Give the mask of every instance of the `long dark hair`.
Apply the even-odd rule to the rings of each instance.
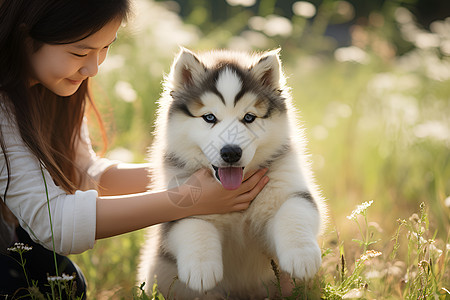
[[[67,44],[81,40],[93,34],[114,19],[125,21],[130,13],[130,0],[0,0],[0,100],[11,114],[15,117],[22,139],[50,174],[55,182],[67,192],[72,193],[76,190],[81,176],[74,165],[75,153],[75,144],[79,136],[82,122],[87,104],[96,111],[89,87],[89,79],[85,80],[73,95],[66,97],[58,96],[40,84],[30,87],[31,70],[25,41],[30,38],[33,44],[33,50],[37,52],[43,44]],[[6,159],[9,179],[11,171],[7,155],[7,151],[0,127],[0,144]],[[4,195],[0,195],[5,201],[6,191]]]

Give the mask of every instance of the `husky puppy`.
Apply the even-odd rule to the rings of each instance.
[[[268,168],[269,182],[246,211],[219,215],[205,215],[192,217],[152,227],[142,252],[138,278],[139,282],[145,281],[149,290],[155,278],[161,293],[177,299],[211,298],[242,299],[261,299],[267,296],[267,286],[273,285],[274,275],[271,265],[271,258],[277,263],[281,270],[296,278],[306,279],[314,276],[321,264],[321,252],[316,239],[322,223],[325,209],[323,201],[317,191],[304,155],[302,134],[296,121],[295,112],[281,67],[278,50],[255,54],[226,51],[216,51],[196,54],[186,49],[182,49],[172,65],[170,73],[165,81],[165,89],[159,101],[154,142],[151,152],[153,189],[172,188],[184,182],[199,168],[209,168],[225,189],[236,189],[241,183],[245,174],[264,167]],[[171,201],[180,206],[191,205],[197,194],[201,192],[200,183],[191,179],[191,196],[182,200],[175,190]]]

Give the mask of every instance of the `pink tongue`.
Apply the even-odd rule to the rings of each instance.
[[[218,170],[218,174],[222,185],[225,189],[230,190],[235,190],[241,185],[243,177],[243,168],[241,167],[228,167],[226,168],[219,168]]]

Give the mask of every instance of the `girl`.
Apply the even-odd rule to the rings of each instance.
[[[7,248],[15,242],[23,242],[34,247],[29,251],[26,264],[28,278],[38,281],[39,288],[45,292],[48,274],[55,275],[52,249],[58,253],[59,273],[76,274],[77,295],[86,295],[83,275],[65,255],[82,252],[93,247],[95,240],[113,236],[161,223],[193,215],[232,212],[246,209],[268,181],[263,169],[250,176],[236,191],[226,191],[203,169],[194,174],[202,185],[200,198],[190,208],[179,208],[170,201],[168,191],[146,192],[149,181],[145,165],[120,163],[97,157],[91,146],[84,114],[87,107],[96,110],[89,88],[89,78],[95,76],[101,63],[105,60],[109,46],[114,42],[118,28],[130,13],[130,3],[126,0],[0,0],[0,206],[0,253],[0,295],[12,294],[17,290],[28,286],[20,266],[10,258],[14,253],[5,254]],[[189,186],[182,185],[177,191],[189,194]]]

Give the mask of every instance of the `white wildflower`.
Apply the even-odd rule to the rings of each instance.
[[[415,136],[422,139],[428,138],[433,139],[437,141],[450,141],[450,130],[447,123],[436,120],[429,120],[414,127],[413,131]]]
[[[353,289],[352,289],[345,294],[342,298],[343,299],[349,299],[362,298],[363,296],[364,295],[362,290],[360,289],[355,289],[357,288]]]
[[[365,254],[361,255],[357,262],[361,261],[363,262],[368,260],[379,256],[382,255],[382,252],[377,251],[373,250],[367,250]]]
[[[259,31],[263,31],[266,23],[267,21],[264,17],[258,16],[254,16],[249,19],[248,24],[251,29]]]
[[[293,4],[292,9],[294,13],[295,14],[302,17],[307,18],[312,18],[316,13],[316,8],[312,3],[304,1],[298,1]]]
[[[416,242],[417,241],[421,244],[427,244],[428,241],[426,240],[421,236],[420,236],[415,232],[409,232],[408,231],[410,239],[412,236]],[[425,229],[420,229],[423,230]]]
[[[431,240],[429,240],[429,251],[430,253],[435,255],[439,257],[441,254],[442,256],[443,251],[436,247],[435,245],[435,241]]]
[[[438,35],[426,32],[421,32],[416,35],[415,44],[418,48],[424,49],[429,48],[435,48],[439,47],[440,43],[441,43]]]
[[[31,251],[32,249],[32,247],[22,243],[15,243],[13,247],[7,248],[8,251],[19,252],[24,252]]]
[[[412,14],[408,9],[401,7],[400,7],[395,10],[395,18],[397,22],[401,24],[405,24],[412,23],[414,20]]]
[[[68,275],[63,273],[62,276],[48,276],[47,278],[48,282],[57,282],[64,281],[68,282],[74,279],[75,277],[76,276]]]
[[[248,7],[253,6],[256,2],[256,0],[226,0],[227,3],[231,6],[236,6],[240,5],[241,6]]]
[[[248,22],[249,27],[253,30],[265,32],[264,33],[268,36],[272,37],[278,35],[285,37],[287,37],[291,35],[293,28],[293,26],[290,20],[284,17],[277,15],[270,15],[266,17],[257,16],[251,17]]]
[[[352,220],[356,220],[357,216],[360,215],[364,214],[367,209],[367,208],[371,206],[373,202],[373,200],[368,201],[370,202],[365,202],[360,205],[353,211],[352,212],[350,216],[347,216],[347,219]]]
[[[48,282],[54,282],[60,280],[58,279],[62,277],[57,276],[48,276],[47,278]]]
[[[241,37],[246,40],[249,45],[258,48],[267,48],[269,43],[269,39],[263,34],[259,32],[248,30],[241,33]]]
[[[115,91],[118,96],[123,100],[126,102],[134,102],[137,98],[137,94],[133,87],[129,82],[123,81],[118,81],[115,86]]]
[[[284,37],[288,37],[291,35],[293,28],[292,24],[290,20],[284,17],[276,15],[271,15],[267,16],[265,25],[263,31],[265,34],[271,37],[279,35],[280,36]]]
[[[72,275],[68,275],[63,273],[62,276],[63,281],[70,281],[74,279],[76,277]]]
[[[334,55],[336,60],[340,62],[354,62],[362,64],[365,64],[369,62],[369,57],[365,51],[355,46],[350,46],[348,47],[342,47],[335,50]]]

